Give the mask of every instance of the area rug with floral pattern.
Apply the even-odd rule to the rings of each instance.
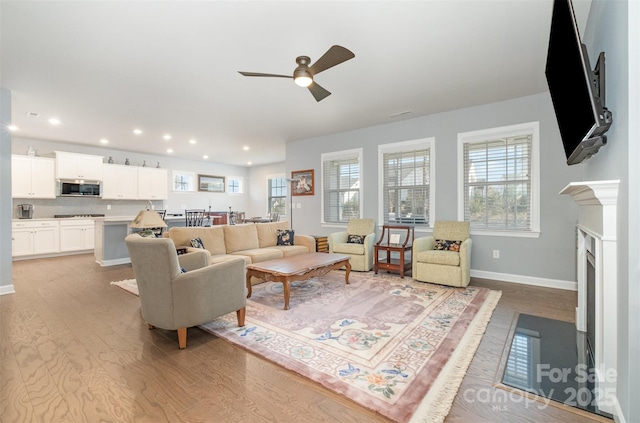
[[[386,274],[350,272],[350,284],[345,284],[343,271],[332,271],[326,275],[291,284],[290,310],[283,310],[283,287],[281,283],[269,282],[253,286],[252,298],[248,299],[245,327],[238,327],[235,313],[228,314],[200,328],[289,369],[397,422],[442,422],[447,414],[502,293],[479,287],[455,288],[419,282]],[[121,287],[137,294],[135,281],[121,281]]]

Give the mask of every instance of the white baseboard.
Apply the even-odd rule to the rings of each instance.
[[[0,286],[0,295],[4,295],[11,294],[15,293],[14,285],[12,284],[8,285],[4,285]]]
[[[96,263],[100,264],[102,267],[106,267],[116,265],[132,263],[129,257],[126,258],[125,258],[106,260],[100,261],[96,260]]]
[[[501,273],[477,270],[471,269],[471,277],[474,277],[522,284],[568,290],[577,291],[577,282],[542,278],[519,275]]]

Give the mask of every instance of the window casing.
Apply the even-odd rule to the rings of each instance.
[[[362,182],[361,178],[362,172],[362,148],[322,154],[322,209],[323,223],[330,224],[341,224],[346,223],[352,218],[358,218],[362,216]]]
[[[284,176],[278,177],[268,178],[268,214],[278,213],[285,216],[288,208],[288,198],[287,200],[289,184],[286,180]]]
[[[434,166],[434,138],[416,140],[380,145],[378,149],[379,173],[379,208],[380,212],[379,221],[385,224],[409,224],[421,227],[431,227],[434,219],[434,207],[432,207],[434,195],[434,188],[433,184],[435,171]]]
[[[540,232],[539,219],[539,122],[530,123],[458,134],[459,172],[459,188],[458,219],[470,222],[472,232],[492,235],[538,237]]]
[[[227,193],[236,194],[242,194],[244,189],[243,185],[243,178],[241,177],[234,176],[231,176],[227,177]]]
[[[172,172],[172,190],[175,192],[195,192],[195,173],[192,172],[178,171],[177,170]]]

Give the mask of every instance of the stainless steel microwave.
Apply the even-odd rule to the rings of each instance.
[[[71,196],[94,197],[101,197],[101,186],[99,181],[91,181],[69,180],[59,180],[59,196]]]

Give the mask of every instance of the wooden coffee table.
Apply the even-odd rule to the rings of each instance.
[[[279,282],[283,284],[284,298],[284,309],[289,310],[290,286],[290,282],[306,280],[312,277],[321,276],[327,273],[331,270],[346,267],[345,279],[345,283],[349,285],[349,276],[351,269],[349,261],[350,256],[341,254],[331,254],[314,252],[250,264],[246,266],[246,284],[248,292],[247,298],[251,297],[252,292],[251,279],[252,276],[265,281]]]

